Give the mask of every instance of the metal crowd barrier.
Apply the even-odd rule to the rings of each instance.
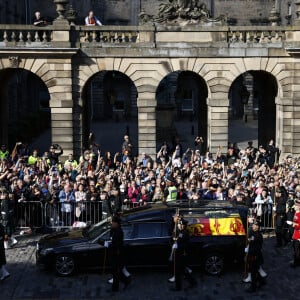
[[[253,208],[250,209],[250,215],[255,218],[260,220],[261,228],[261,230],[274,230],[275,226],[274,217],[273,204],[259,204],[254,202],[253,204]]]
[[[107,207],[102,201],[91,202],[90,201],[66,203],[60,202],[52,204],[39,201],[24,201],[18,203],[14,211],[14,221],[15,225],[18,230],[24,230],[29,228],[33,229],[37,229],[45,227],[56,229],[70,228],[76,222],[82,222],[88,224],[95,224],[99,222],[109,214]],[[253,203],[253,208],[249,208],[249,216],[260,220],[262,230],[275,230],[273,204],[261,204]]]
[[[88,224],[95,224],[101,221],[108,213],[107,211],[103,210],[103,205],[102,201],[92,202],[88,201],[82,202],[64,203],[60,202],[52,204],[47,202],[47,203],[40,201],[23,201],[18,203],[14,210],[14,222],[16,229],[22,231],[30,228],[33,229],[39,229],[47,227],[49,228],[56,229],[70,228],[76,221]]]
[[[45,225],[49,227],[56,228],[60,228],[71,227],[74,222],[83,222],[87,224],[95,224],[101,221],[103,214],[108,213],[103,211],[102,201],[93,202],[87,201],[79,202],[65,203],[61,202],[54,204],[46,203],[45,208]]]

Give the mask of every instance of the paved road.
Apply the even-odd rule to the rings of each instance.
[[[293,300],[299,299],[300,282],[299,278],[300,269],[290,268],[288,264],[292,255],[291,247],[277,249],[273,247],[275,243],[274,237],[265,237],[264,255],[265,259],[265,269],[269,274],[266,285],[256,293],[250,295],[245,291],[246,285],[241,282],[242,276],[242,270],[238,267],[230,267],[221,277],[208,276],[199,270],[193,272],[198,283],[196,289],[178,292],[169,291],[170,284],[166,281],[169,275],[167,270],[148,269],[138,270],[131,270],[133,278],[132,283],[127,290],[114,294],[106,291],[110,287],[106,282],[110,274],[102,274],[101,270],[84,271],[69,278],[61,278],[52,273],[41,270],[35,266],[35,246],[39,236],[22,236],[18,245],[14,248],[6,251],[8,263],[7,268],[11,273],[11,277],[1,284],[1,290],[0,299],[118,299],[135,300],[176,299],[180,300],[189,299],[203,299],[207,300],[226,299],[238,300],[249,299],[269,299]]]

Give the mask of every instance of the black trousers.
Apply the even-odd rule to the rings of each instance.
[[[251,274],[251,286],[252,290],[256,290],[257,288],[258,283],[260,279],[258,271],[260,266],[260,260],[258,256],[250,255],[248,255],[248,262],[249,270]]]
[[[277,245],[280,246],[282,246],[284,240],[285,245],[288,242],[286,238],[285,231],[284,233],[285,228],[285,224],[286,218],[284,215],[276,215],[275,220],[275,229]]]
[[[186,256],[184,255],[176,254],[175,252],[174,256],[175,254],[174,260],[175,258],[175,285],[176,289],[181,290],[182,288],[182,278],[184,275],[189,282],[190,286],[194,286],[195,285],[195,281],[191,275],[187,270],[186,268],[187,266],[186,260]]]
[[[295,266],[299,266],[300,264],[300,241],[298,240],[293,240],[294,257],[294,264]]]
[[[111,258],[112,260],[112,272],[113,278],[112,291],[118,291],[119,289],[119,285],[120,281],[124,283],[125,285],[128,281],[128,280],[124,274],[123,275],[122,269],[124,265],[121,258],[121,255],[117,253],[114,253]]]

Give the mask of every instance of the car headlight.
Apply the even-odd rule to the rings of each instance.
[[[53,250],[53,248],[44,248],[46,249],[42,249],[40,252],[40,255],[46,255],[52,252]]]

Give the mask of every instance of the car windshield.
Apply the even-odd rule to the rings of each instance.
[[[89,229],[86,233],[86,234],[89,238],[93,239],[97,237],[111,228],[111,218],[106,218],[108,219],[103,220],[100,222],[94,225],[90,228]]]

